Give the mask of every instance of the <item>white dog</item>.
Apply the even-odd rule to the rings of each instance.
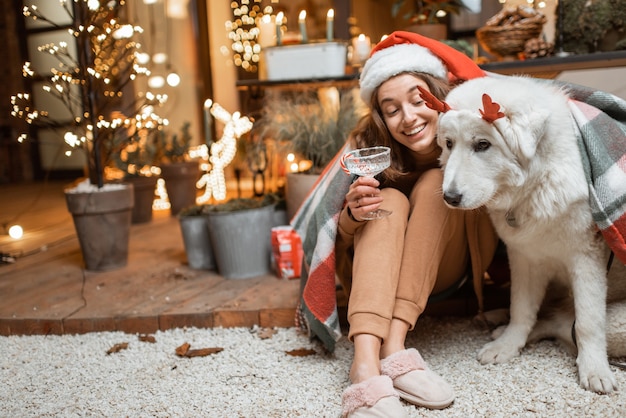
[[[597,233],[588,201],[589,193],[573,123],[567,105],[568,96],[565,91],[522,77],[485,77],[469,81],[452,90],[446,99],[446,104],[438,103],[443,112],[439,121],[438,143],[443,149],[441,160],[444,171],[443,196],[449,206],[464,209],[475,209],[485,206],[499,235],[506,245],[511,269],[511,293],[510,322],[500,336],[479,350],[478,358],[482,364],[506,362],[518,355],[527,342],[549,283],[555,281],[571,289],[575,308],[575,331],[578,348],[577,363],[581,387],[606,394],[617,389],[616,381],[609,367],[605,329],[607,281],[606,275],[607,253],[603,238]]]

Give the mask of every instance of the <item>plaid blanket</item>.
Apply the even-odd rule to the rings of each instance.
[[[608,93],[577,85],[560,82],[572,98],[569,103],[571,113],[578,128],[578,139],[590,193],[590,203],[594,220],[610,248],[621,262],[626,264],[626,101]]]
[[[579,130],[579,142],[583,157],[590,189],[590,198],[594,219],[606,240],[618,258],[626,264],[626,101],[608,93],[572,84],[557,82],[569,91],[571,112]],[[338,219],[351,178],[342,171],[338,158],[351,149],[346,145],[327,167],[291,221],[292,225],[302,238],[304,254],[301,281],[301,298],[297,312],[296,325],[320,339],[329,351],[333,351],[335,344],[341,337],[341,332],[336,303],[335,257],[334,250]],[[539,80],[552,83],[555,81]]]
[[[336,303],[335,255],[334,251],[338,220],[344,203],[344,198],[353,179],[341,169],[340,157],[351,149],[348,141],[321,174],[312,190],[306,198],[292,219],[291,224],[301,237],[304,253],[301,277],[301,300],[297,309],[296,325],[319,338],[330,351],[334,350],[335,343],[341,336],[341,332]]]

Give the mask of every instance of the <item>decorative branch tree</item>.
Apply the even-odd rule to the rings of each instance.
[[[138,141],[146,131],[162,129],[168,122],[154,113],[154,107],[164,103],[167,97],[150,93],[135,93],[134,82],[139,75],[149,75],[149,71],[138,63],[137,56],[142,46],[132,38],[143,31],[141,27],[120,23],[125,0],[60,0],[60,4],[73,22],[68,31],[76,40],[76,52],[74,57],[68,45],[62,42],[40,46],[38,51],[54,55],[58,60],[58,67],[50,69],[49,75],[35,74],[28,61],[23,66],[23,76],[45,79],[44,90],[57,99],[72,116],[72,121],[53,120],[49,115],[49,111],[34,109],[30,94],[22,93],[12,96],[13,116],[24,119],[28,124],[55,129],[62,135],[69,150],[80,149],[86,151],[88,172],[91,183],[101,188],[104,182],[104,167],[110,163],[112,155],[134,141]],[[48,18],[34,6],[26,6],[23,12],[26,17],[44,21],[57,28],[64,28]],[[22,134],[18,140],[24,141],[28,135]]]

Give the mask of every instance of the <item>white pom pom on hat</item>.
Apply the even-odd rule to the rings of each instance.
[[[449,81],[464,80],[485,76],[485,72],[476,65],[473,60],[461,52],[443,43],[412,32],[396,31],[375,46],[365,64],[360,77],[360,94],[365,103],[369,105],[374,90],[382,83],[388,79],[403,72],[411,71],[426,73],[442,79],[448,77]]]

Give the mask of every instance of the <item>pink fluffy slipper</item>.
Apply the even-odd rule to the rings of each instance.
[[[416,405],[432,409],[442,409],[448,407],[454,400],[455,396],[453,388],[442,378],[437,374],[430,370],[417,350],[412,348],[392,354],[381,361],[381,368],[382,374],[388,376],[392,379],[394,387],[402,399]]]
[[[357,418],[371,418],[406,417],[407,415],[393,386],[391,379],[386,376],[374,376],[362,382],[350,386],[344,390],[342,397],[342,417]]]

